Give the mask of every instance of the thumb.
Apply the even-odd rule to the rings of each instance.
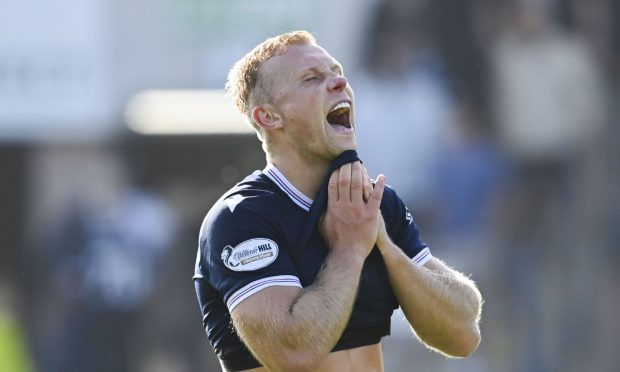
[[[379,208],[385,188],[386,180],[385,176],[382,174],[380,174],[377,179],[377,181],[371,195],[369,200],[368,205],[373,208]]]

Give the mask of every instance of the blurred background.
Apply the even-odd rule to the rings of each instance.
[[[449,360],[422,347],[407,330],[400,313],[395,314],[391,336],[384,341],[386,371],[620,371],[620,292],[616,286],[620,281],[620,130],[620,0],[343,0],[339,1],[233,0],[3,0],[0,5],[0,372],[133,371],[216,371],[219,367],[204,333],[191,279],[200,222],[216,198],[250,172],[265,166],[259,142],[221,93],[229,67],[256,43],[281,32],[306,28],[341,62],[356,93],[356,116],[361,154],[372,176],[382,171],[413,212],[434,255],[475,279],[485,298],[480,349],[467,360]]]

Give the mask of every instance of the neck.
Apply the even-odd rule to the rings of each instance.
[[[297,155],[290,156],[290,154],[286,156],[268,155],[267,160],[278,168],[290,182],[300,191],[309,198],[314,199],[321,185],[323,180],[327,173],[331,162],[329,160],[305,159]]]

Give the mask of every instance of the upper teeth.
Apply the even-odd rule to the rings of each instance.
[[[351,106],[349,102],[345,101],[339,103],[329,112],[332,112],[342,108],[346,108],[350,109]]]

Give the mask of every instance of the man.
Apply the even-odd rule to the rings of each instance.
[[[240,60],[231,71],[227,86],[237,105],[257,131],[267,157],[267,168],[252,174],[220,198],[206,216],[201,231],[194,280],[206,331],[225,371],[343,371],[382,371],[383,367],[380,339],[389,333],[391,313],[400,305],[416,334],[427,345],[447,355],[463,357],[473,352],[479,343],[480,294],[472,282],[431,255],[406,207],[391,188],[385,186],[385,178],[381,174],[373,187],[361,163],[354,158],[356,142],[353,93],[339,63],[317,44],[311,34],[299,30],[266,40]],[[327,208],[306,241],[301,241],[312,213],[313,199],[328,176]],[[332,163],[352,154],[342,165],[329,174]]]

